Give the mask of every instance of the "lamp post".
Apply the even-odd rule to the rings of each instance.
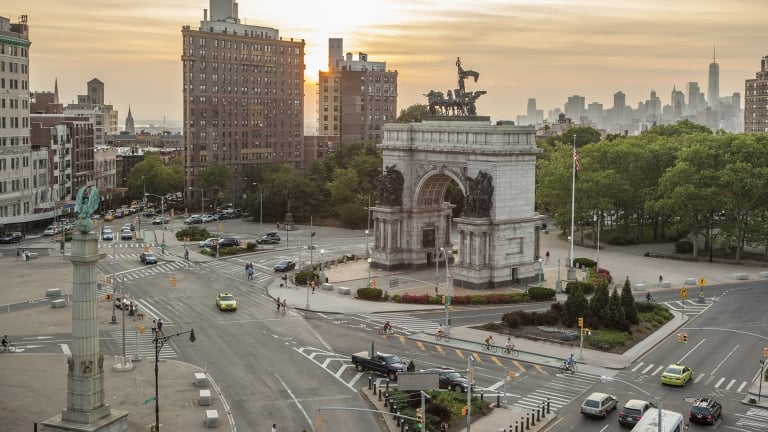
[[[371,265],[372,259],[370,258],[367,259],[368,267],[368,283],[367,287],[370,288],[371,286]]]
[[[662,399],[659,397],[657,397],[641,388],[635,385],[630,382],[620,379],[612,377],[604,376],[600,376],[601,382],[608,383],[615,381],[621,382],[632,387],[648,396],[652,398],[656,401],[658,405],[657,410],[658,416],[657,421],[658,425],[658,432],[663,432],[662,421]]]
[[[325,253],[324,249],[321,249],[321,257],[322,261],[321,263],[320,282],[321,284],[326,282],[325,281],[324,264],[325,264],[324,253]]]
[[[450,276],[448,264],[448,258],[447,253],[444,247],[440,247],[440,251],[442,252],[445,259],[446,275],[445,301],[445,329],[448,333],[450,326],[450,316],[449,318],[451,295],[451,291]]]
[[[538,279],[538,287],[541,287],[542,285],[543,271],[543,262],[542,258],[539,258],[538,261],[539,266]]]
[[[169,339],[188,333],[190,334],[189,341],[193,344],[196,340],[193,328],[188,331],[185,331],[165,336],[159,336],[157,331],[153,342],[155,346],[155,369],[154,367],[155,380],[155,431],[159,431],[160,428],[159,415],[159,355],[161,350]]]
[[[164,197],[162,196],[157,195],[153,194],[149,194],[145,192],[144,196],[145,200],[145,206],[146,204],[146,197],[149,196],[153,196],[157,198],[160,198],[161,202],[161,213],[162,233],[162,239],[163,245],[165,242],[165,224],[164,203]]]
[[[313,252],[314,248],[313,243],[313,239],[316,234],[316,232],[312,232],[310,236],[310,248],[309,246],[310,252],[310,271],[313,271]]]
[[[115,312],[116,306],[115,300],[116,290],[116,255],[115,248],[118,242],[113,242],[112,247],[113,251],[112,270],[112,275],[111,280],[113,289],[112,298],[112,315],[111,319],[110,324],[117,324],[116,315],[116,310]]]
[[[366,238],[366,257],[370,257],[369,243],[370,221],[370,193],[368,196],[368,207],[366,207],[367,213],[367,228],[365,232]]]

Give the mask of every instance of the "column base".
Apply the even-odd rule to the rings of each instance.
[[[41,423],[46,431],[90,432],[128,432],[128,418],[129,412],[125,411],[111,410],[107,404],[106,406],[89,413],[78,413],[64,410],[61,415],[58,415],[43,421]],[[106,410],[106,415],[101,411]]]

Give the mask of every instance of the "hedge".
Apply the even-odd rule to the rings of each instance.
[[[376,288],[359,288],[357,291],[357,297],[361,299],[373,301],[382,301],[383,290]]]

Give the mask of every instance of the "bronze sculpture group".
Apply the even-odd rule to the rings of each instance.
[[[477,113],[475,102],[481,96],[487,92],[485,91],[466,92],[465,87],[464,80],[471,77],[476,83],[479,77],[479,72],[471,70],[465,70],[462,68],[460,58],[457,58],[456,63],[458,71],[458,88],[451,90],[447,90],[447,97],[441,92],[430,90],[428,94],[424,94],[428,99],[430,115],[459,116],[475,116]]]

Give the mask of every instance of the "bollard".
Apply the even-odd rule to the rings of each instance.
[[[484,396],[483,389],[480,389],[480,400],[482,401],[484,400]]]
[[[372,387],[373,383],[373,379],[372,374],[369,374],[368,383],[368,389],[370,390]]]
[[[395,408],[394,403],[391,397],[390,400],[389,405],[390,409],[390,413],[395,413]]]
[[[547,398],[546,405],[547,414],[550,414],[550,400],[551,399]]]
[[[525,430],[529,429],[530,426],[529,423],[530,420],[529,415],[530,414],[526,413],[525,422]]]
[[[389,380],[387,380],[385,381],[386,385],[386,391],[389,392]]]
[[[382,393],[381,389],[379,389],[378,396],[378,401],[382,401]]]
[[[399,409],[395,411],[396,419],[396,426],[401,426],[401,421],[399,413]]]
[[[531,425],[532,427],[535,426],[535,410],[532,410],[530,414],[531,414]]]
[[[373,386],[373,392],[374,396],[376,393],[377,385],[374,381]]]
[[[501,404],[500,394],[497,394],[497,400],[496,404],[498,408],[499,406],[500,408]]]
[[[541,419],[540,414],[541,416],[541,410],[542,409],[538,408],[536,410],[536,421],[540,421]]]
[[[408,430],[408,426],[403,423],[404,427],[404,432],[407,432]]]
[[[518,423],[519,422],[515,421],[514,430],[514,432],[520,432],[518,428]]]
[[[384,407],[387,408],[389,406],[388,401],[389,399],[387,394],[385,392],[384,403]]]

